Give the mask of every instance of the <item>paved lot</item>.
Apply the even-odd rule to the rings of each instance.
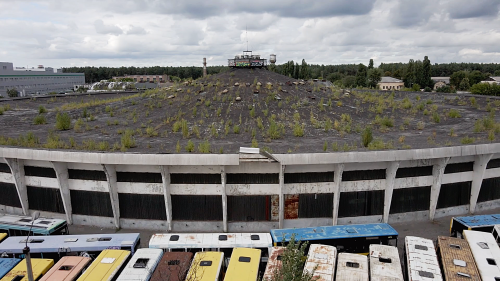
[[[443,235],[444,236],[449,236],[450,217],[445,217],[430,221],[419,221],[403,223],[397,223],[391,224],[399,233],[398,245],[401,251],[404,244],[404,237],[408,235],[422,237],[436,240],[437,236]],[[83,234],[106,233],[124,233],[139,232],[141,236],[141,247],[148,247],[148,243],[151,235],[159,232],[152,230],[144,230],[122,229],[117,231],[114,229],[99,228],[86,226],[73,225],[69,227],[71,234]],[[499,208],[485,212],[481,212],[476,214],[489,214],[500,213],[500,208]]]

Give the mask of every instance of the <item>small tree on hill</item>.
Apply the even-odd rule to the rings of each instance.
[[[7,90],[7,95],[10,97],[18,97],[19,93],[18,93],[17,89],[13,88]]]

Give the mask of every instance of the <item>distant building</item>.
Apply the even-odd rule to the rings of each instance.
[[[126,75],[122,76],[112,77],[112,79],[116,80],[125,78],[129,78],[133,79],[134,82],[140,82],[161,83],[165,83],[170,81],[170,79],[168,75]]]
[[[435,84],[433,89],[436,90],[439,88],[446,86],[450,84],[450,77],[431,77],[431,79]]]
[[[381,77],[381,81],[378,84],[379,89],[384,90],[401,90],[404,86],[404,82],[401,80],[395,78],[384,76],[385,77]]]
[[[487,77],[489,78],[483,81],[480,82],[482,83],[486,83],[500,85],[500,76],[495,76],[497,77]]]
[[[84,73],[63,73],[61,68],[56,71],[50,67],[44,67],[41,65],[36,68],[30,68],[18,67],[14,68],[13,63],[7,62],[0,62],[0,96],[7,97],[7,90],[14,88],[19,92],[19,96],[26,96],[36,94],[46,94],[52,92],[65,92],[73,90],[74,85],[83,84],[85,83],[85,77]]]

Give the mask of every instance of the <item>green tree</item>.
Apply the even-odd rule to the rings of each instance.
[[[347,76],[342,79],[342,85],[346,88],[351,88],[356,86],[356,76]]]
[[[376,88],[378,83],[381,81],[382,74],[382,70],[373,68],[368,70],[368,86],[371,88]]]
[[[466,91],[470,89],[470,85],[469,80],[468,78],[465,78],[460,82],[459,89],[460,90]]]
[[[405,69],[405,73],[402,75],[405,86],[405,87],[410,88],[411,88],[414,83],[416,83],[416,68],[415,63],[413,59],[410,59]]]
[[[374,64],[373,59],[370,59],[368,67],[368,69],[373,69],[374,68]]]
[[[9,89],[7,89],[7,95],[10,97],[18,97],[19,93],[18,93],[17,89],[13,88]]]
[[[300,68],[299,78],[302,79],[306,80],[310,78],[311,78],[311,72],[309,68],[309,66],[306,62],[303,58]]]
[[[454,72],[450,77],[450,84],[459,90],[460,84],[464,78],[468,77],[468,72],[464,71],[456,71],[458,72]]]
[[[367,68],[365,65],[361,64],[358,65],[358,70],[356,76],[356,86],[362,87],[366,87],[367,81]]]
[[[427,56],[425,56],[423,62],[423,82],[425,83],[420,85],[423,87],[431,87],[434,85],[432,85],[433,83],[431,77],[431,63]]]

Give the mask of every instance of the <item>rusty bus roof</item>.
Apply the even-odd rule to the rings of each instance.
[[[332,246],[317,244],[312,244],[309,249],[308,255],[304,269],[304,271],[310,272],[314,272],[313,277],[318,278],[314,280],[321,281],[330,281],[334,279],[335,272],[335,268],[337,253],[336,247]]]
[[[469,245],[466,240],[452,237],[439,236],[437,240],[437,248],[440,255],[444,278],[447,280],[461,280],[480,281],[481,278]]]
[[[278,246],[280,247],[273,247],[269,256],[265,271],[262,280],[268,280],[272,279],[273,275],[274,275],[275,271],[281,269],[282,265],[281,256],[283,253],[285,249],[285,247]]]
[[[150,281],[163,281],[161,280],[179,281],[184,280],[189,269],[191,265],[191,261],[193,257],[193,253],[189,252],[165,252],[162,258],[158,264],[156,269],[153,273],[151,277]]]
[[[370,247],[370,253],[369,257],[370,265],[370,273],[371,281],[396,281],[403,280],[403,274],[400,261],[399,254],[397,247],[385,245],[372,244]]]

